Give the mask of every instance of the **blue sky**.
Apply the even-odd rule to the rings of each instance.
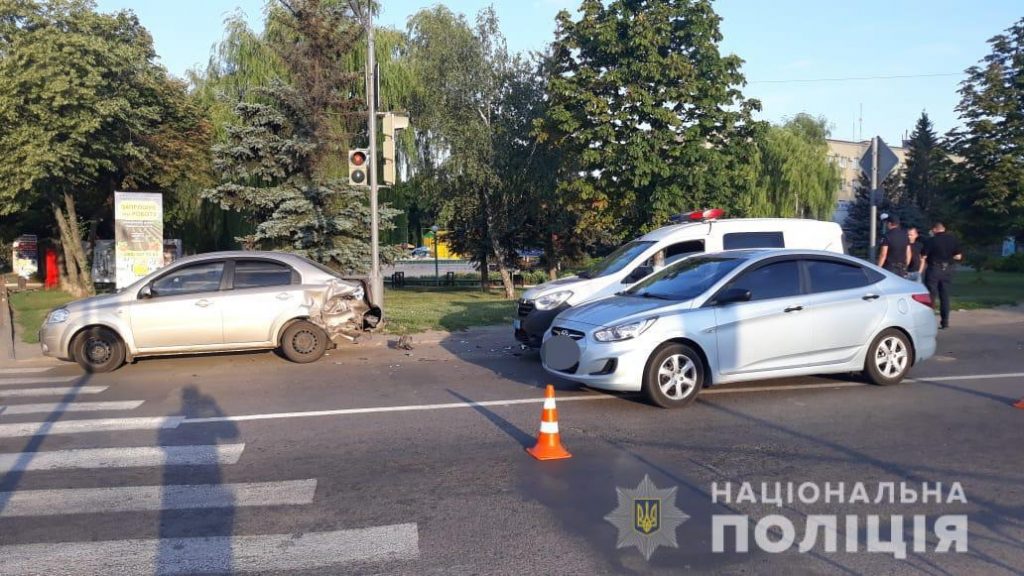
[[[744,71],[749,83],[744,94],[762,100],[764,119],[777,121],[800,112],[826,116],[832,124],[833,137],[848,139],[880,135],[890,143],[899,143],[905,131],[909,133],[921,111],[926,109],[941,134],[959,123],[954,109],[962,71],[988,53],[987,39],[1007,28],[1024,15],[1020,0],[859,0],[851,3],[834,0],[718,0],[715,8],[723,18],[723,51],[735,53],[745,60]],[[175,75],[206,61],[214,44],[222,37],[224,16],[240,8],[255,28],[262,27],[263,0],[97,0],[100,11],[132,9],[151,32],[163,63]],[[540,50],[553,39],[554,16],[562,8],[572,10],[580,3],[576,0],[449,0],[449,8],[470,15],[493,3],[512,50]],[[384,0],[380,24],[403,28],[409,15],[434,3],[429,0]],[[795,80],[908,75],[938,75],[930,77],[814,82],[799,82]]]

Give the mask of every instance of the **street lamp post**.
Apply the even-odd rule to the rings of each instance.
[[[438,237],[439,227],[436,225],[431,226],[431,230],[433,234],[434,248],[435,272],[435,285],[440,286],[439,277],[439,265],[438,242]]]

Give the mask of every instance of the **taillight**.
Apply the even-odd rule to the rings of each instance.
[[[933,302],[929,293],[923,293],[921,294],[913,294],[912,297],[913,300],[918,302],[929,307],[933,307]]]

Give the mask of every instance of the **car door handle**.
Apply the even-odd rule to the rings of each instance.
[[[788,313],[803,310],[803,306],[799,305],[795,306],[793,306],[785,308],[784,312]]]
[[[880,298],[880,294],[868,294],[862,297],[862,299],[866,301],[872,301],[877,299]]]
[[[212,302],[206,299],[201,299],[197,301],[196,300],[195,305],[204,308],[209,306]]]
[[[275,297],[279,300],[283,300],[281,301],[287,300],[291,298],[291,295],[288,293],[280,293]]]

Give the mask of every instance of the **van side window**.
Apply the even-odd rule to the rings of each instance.
[[[723,246],[724,250],[755,248],[785,248],[783,232],[746,232],[726,233],[723,237]]]
[[[665,250],[665,257],[666,265],[678,259],[678,257],[694,253],[701,253],[705,251],[704,240],[693,240],[670,245]]]

